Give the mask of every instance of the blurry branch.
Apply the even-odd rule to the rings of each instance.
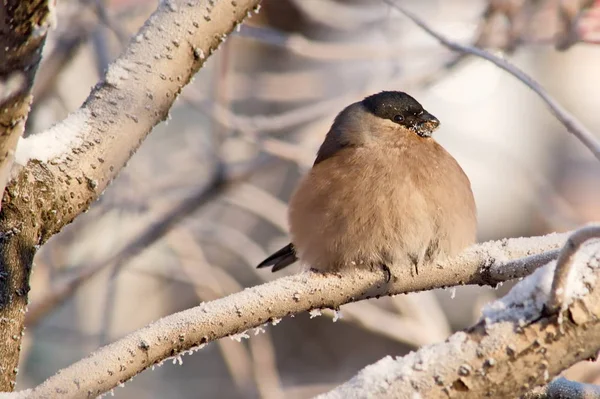
[[[0,195],[2,195],[8,182],[18,140],[22,136],[30,108],[32,87],[48,32],[54,22],[55,3],[51,0],[5,0],[0,7],[0,181]]]
[[[448,335],[440,336],[440,330],[428,328],[420,322],[420,320],[409,317],[404,317],[379,307],[375,303],[367,302],[353,303],[344,308],[342,321],[350,322],[371,332],[415,348],[445,339]]]
[[[566,50],[581,40],[578,24],[586,9],[590,7],[594,2],[596,0],[578,0],[576,1],[559,1],[557,5],[560,28],[560,32],[557,36],[556,49],[562,51]]]
[[[257,390],[263,398],[283,398],[280,379],[275,360],[274,348],[270,335],[266,330],[260,335],[257,330],[250,342],[250,356],[246,350],[245,346],[231,340],[219,340],[218,343],[222,350],[225,361],[240,392],[248,397],[248,382],[249,372],[253,376]],[[204,256],[202,249],[188,230],[180,228],[171,232],[168,237],[170,247],[175,251],[179,258],[182,267],[196,288],[196,292],[199,298],[204,301],[213,300],[232,293],[240,291],[244,288],[230,275],[221,268],[214,267],[209,264]],[[198,289],[202,285],[207,285],[211,287],[211,293]],[[227,356],[232,351],[242,352],[235,356]]]
[[[115,265],[115,275],[133,258],[162,238],[175,226],[188,216],[204,206],[212,202],[230,188],[244,181],[262,165],[254,164],[244,171],[235,174],[226,172],[219,166],[210,181],[204,186],[165,213],[157,220],[149,225],[139,234],[134,237],[115,254],[107,259],[97,261],[90,265],[75,268],[74,274],[56,286],[41,299],[30,305],[25,320],[26,325],[30,326],[36,323],[47,314],[68,299],[79,287],[108,266]]]
[[[361,270],[349,270],[342,276],[307,272],[278,279],[166,317],[99,350],[82,360],[64,369],[34,389],[29,397],[51,397],[59,388],[64,398],[101,394],[124,382],[150,366],[167,358],[223,337],[241,333],[271,321],[276,321],[288,315],[318,308],[337,308],[346,303],[377,296],[403,293],[464,284],[495,285],[502,281],[493,276],[524,276],[531,272],[529,268],[517,271],[512,261],[527,256],[531,265],[541,266],[536,255],[562,246],[566,239],[565,234],[553,234],[543,237],[509,239],[479,244],[468,249],[456,258],[447,262],[420,272],[418,279],[411,277],[410,268],[405,265],[392,265],[393,280],[386,285],[384,273]],[[498,269],[509,269],[509,274],[498,273]],[[114,359],[128,359],[125,364]]]
[[[595,357],[600,347],[600,287],[594,283],[600,276],[600,245],[596,243],[578,257],[576,263],[580,280],[573,290],[572,300],[559,315],[544,315],[544,306],[550,293],[545,283],[554,272],[552,265],[542,268],[516,285],[505,297],[489,305],[484,311],[482,320],[471,328],[454,334],[445,342],[424,347],[401,358],[394,359],[389,356],[365,368],[349,381],[318,398],[329,399],[356,397],[383,398],[391,397],[410,398],[416,395],[429,398],[444,398],[457,396],[463,398],[500,397],[519,397],[535,387],[542,385],[571,365],[579,361]],[[565,321],[556,323],[561,318]]]
[[[57,82],[57,78],[60,73],[71,60],[88,38],[91,31],[88,21],[82,21],[78,18],[74,21],[70,21],[70,29],[58,38],[57,42],[51,53],[45,57],[44,62],[42,63],[33,88],[33,94],[36,104],[45,99],[51,91],[51,90]]]
[[[242,288],[232,277],[221,270],[222,274],[213,274],[214,267],[208,263],[201,248],[187,229],[179,228],[172,231],[167,237],[169,246],[175,253],[179,261],[180,266],[188,277],[188,281],[192,283],[198,297],[202,301],[210,301],[226,295],[232,292],[238,291]],[[240,345],[230,340],[219,340],[217,343],[230,374],[240,394],[253,388],[251,379],[252,371],[250,355],[244,345]],[[202,289],[201,285],[210,287],[210,290]]]
[[[397,58],[403,50],[403,44],[399,43],[381,44],[331,43],[307,39],[303,36],[298,34],[291,34],[267,27],[261,27],[242,25],[241,30],[234,35],[242,38],[253,39],[263,43],[278,47],[283,48],[297,55],[323,61],[333,61],[338,62],[356,60],[370,60]]]
[[[600,238],[600,225],[591,225],[578,230],[570,236],[558,256],[556,266],[555,273],[552,284],[552,291],[547,306],[547,310],[552,313],[560,311],[566,303],[567,295],[567,284],[569,279],[569,275],[572,268],[575,255],[582,245],[590,239]]]
[[[429,343],[442,341],[449,336],[452,330],[447,316],[442,308],[436,295],[433,291],[424,291],[417,294],[409,295],[395,296],[391,298],[392,305],[397,311],[405,317],[415,320],[421,327],[422,331],[428,335],[430,340]]]
[[[580,39],[583,43],[594,44],[600,44],[600,2],[596,1],[594,5],[591,9],[587,10],[582,17],[578,26],[578,34]]]
[[[387,15],[386,10],[382,9],[377,2],[368,1],[354,2],[342,2],[327,0],[290,0],[294,5],[298,9],[313,23],[317,23],[324,26],[328,29],[345,30],[357,30],[370,24],[380,23]],[[335,18],[331,17],[335,14]]]
[[[119,21],[112,17],[109,13],[105,0],[88,0],[92,7],[99,21],[113,32],[119,41],[122,46],[126,45],[130,35],[126,31],[121,25]]]
[[[5,201],[0,227],[5,231],[16,231],[4,241],[4,246],[13,245],[15,251],[28,251],[33,254],[36,248],[89,207],[118,173],[154,126],[167,118],[169,110],[179,93],[224,39],[249,13],[260,0],[240,0],[233,2],[194,1],[173,1],[162,2],[121,56],[109,66],[103,81],[97,85],[81,108],[50,129],[21,141],[17,157],[21,165],[7,189],[12,195]],[[120,256],[132,256],[138,252],[140,246],[162,234],[156,229],[139,238]],[[59,302],[80,284],[75,279],[65,284],[56,297]],[[104,262],[87,268],[77,280],[87,279],[103,266]],[[198,206],[187,201],[180,211],[182,215]],[[28,288],[26,275],[19,279],[26,287],[11,290],[26,293]],[[30,270],[30,264],[15,265],[15,270]],[[29,262],[28,257],[18,254],[15,258]],[[17,312],[24,313],[26,299]],[[20,331],[10,334],[21,337]],[[166,230],[170,227],[168,223],[162,227]],[[16,364],[4,369],[12,370]],[[8,338],[3,342],[15,341]]]
[[[548,94],[536,81],[515,66],[504,60],[484,50],[475,47],[462,45],[447,38],[434,30],[421,19],[398,4],[393,0],[381,0],[402,13],[443,45],[454,51],[474,55],[489,61],[495,65],[509,73],[521,81],[537,94],[546,104],[549,108],[552,114],[566,127],[568,131],[574,135],[600,160],[600,143],[592,133],[577,119]]]
[[[573,381],[568,380],[562,377],[560,377],[543,387],[537,388],[528,393],[523,396],[523,399],[600,399],[600,386]]]
[[[267,133],[281,130],[300,125],[310,120],[323,116],[344,104],[347,100],[351,100],[353,96],[346,96],[324,100],[277,114],[271,115],[245,116],[236,114],[232,111],[202,97],[201,92],[191,87],[182,94],[182,98],[189,103],[227,128],[248,134]]]

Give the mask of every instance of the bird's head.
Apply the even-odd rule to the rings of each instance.
[[[424,109],[421,104],[412,97],[404,92],[392,91],[385,91],[366,97],[361,103],[367,111],[383,121],[382,122],[389,125],[391,122],[399,126],[407,129],[421,137],[430,137],[440,124],[439,120]]]
[[[368,146],[374,148],[385,148],[389,146],[397,146],[409,142],[419,142],[423,139],[428,139],[440,124],[439,120],[429,113],[412,97],[406,93],[394,91],[384,91],[365,98],[361,101],[351,104],[339,113],[319,150],[315,165],[334,155],[344,148]]]

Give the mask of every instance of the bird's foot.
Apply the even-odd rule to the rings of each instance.
[[[385,264],[381,264],[381,267],[384,273],[384,275],[386,278],[385,282],[386,284],[390,282],[391,280],[392,274],[390,268]]]
[[[418,276],[419,272],[418,270],[419,262],[419,258],[418,256],[413,254],[409,254],[409,256],[411,263],[411,277],[415,277]]]

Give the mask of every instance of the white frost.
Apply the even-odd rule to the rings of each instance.
[[[412,352],[403,357],[395,358],[387,356],[375,363],[366,367],[345,384],[332,391],[317,397],[317,398],[340,399],[367,397],[363,387],[368,387],[369,394],[374,397],[387,396],[390,392],[390,386],[398,379],[405,379],[416,373],[421,373],[439,363],[440,358],[454,358],[461,355],[469,336],[463,332],[458,332],[449,338],[447,342],[423,347],[418,352]]]
[[[337,322],[338,320],[342,318],[342,315],[341,311],[337,310],[334,310],[333,321],[333,322]]]
[[[530,276],[517,283],[506,296],[485,306],[483,310],[483,317],[488,323],[492,323],[505,320],[529,320],[538,317],[548,299],[553,279],[556,261],[552,262],[538,269]],[[596,278],[595,274],[600,265],[600,240],[589,240],[574,256],[573,263],[567,280],[564,306],[568,306],[574,300],[582,297],[589,293],[587,285],[593,286]]]
[[[261,333],[265,333],[265,331],[264,327],[260,326],[253,329],[254,333],[255,336],[260,334]]]
[[[249,336],[246,331],[243,331],[243,332],[236,334],[230,335],[230,339],[234,340],[238,342],[241,342],[242,339],[249,339]]]
[[[135,64],[125,60],[120,59],[110,64],[106,72],[105,81],[106,83],[116,88],[118,88],[121,82],[129,79],[129,71],[134,70]]]
[[[15,157],[15,163],[20,165],[25,166],[29,160],[34,159],[47,162],[53,159],[69,153],[71,149],[78,147],[83,141],[82,137],[87,130],[87,124],[90,117],[89,111],[85,109],[80,109],[71,114],[62,121],[44,132],[20,139],[17,146]]]

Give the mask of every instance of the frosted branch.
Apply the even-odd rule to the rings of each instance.
[[[568,239],[558,256],[556,269],[552,285],[552,291],[547,306],[549,312],[556,312],[562,309],[566,302],[567,288],[567,283],[569,279],[569,275],[573,265],[573,261],[577,252],[584,243],[593,238],[600,238],[600,225],[587,226],[574,232]]]
[[[58,388],[65,398],[86,394],[99,395],[126,381],[145,369],[170,357],[178,355],[211,341],[228,336],[235,335],[270,322],[276,323],[286,316],[320,308],[337,308],[344,304],[368,298],[466,284],[494,285],[501,281],[501,274],[494,274],[489,271],[505,268],[514,269],[513,260],[546,252],[561,247],[567,238],[567,234],[552,234],[544,237],[518,238],[480,244],[469,248],[454,260],[420,272],[417,278],[411,276],[410,269],[407,265],[395,265],[391,268],[393,275],[398,278],[386,285],[383,273],[364,270],[351,270],[342,276],[306,272],[278,279],[166,317],[99,350],[88,357],[62,370],[32,391],[32,398],[51,396]]]
[[[488,305],[484,310],[482,320],[471,328],[454,334],[445,342],[424,347],[403,357],[395,359],[389,356],[364,369],[349,381],[326,394],[320,396],[321,399],[354,398],[366,397],[373,398],[412,398],[416,397],[437,398],[457,397],[466,398],[495,397],[519,397],[535,387],[547,384],[552,378],[574,363],[595,356],[600,348],[600,290],[594,285],[600,274],[600,244],[586,245],[576,254],[573,266],[578,277],[571,288],[571,301],[562,313],[564,320],[562,324],[556,323],[557,315],[545,315],[544,308],[550,294],[555,262],[537,270],[533,274],[519,283],[503,298]]]

